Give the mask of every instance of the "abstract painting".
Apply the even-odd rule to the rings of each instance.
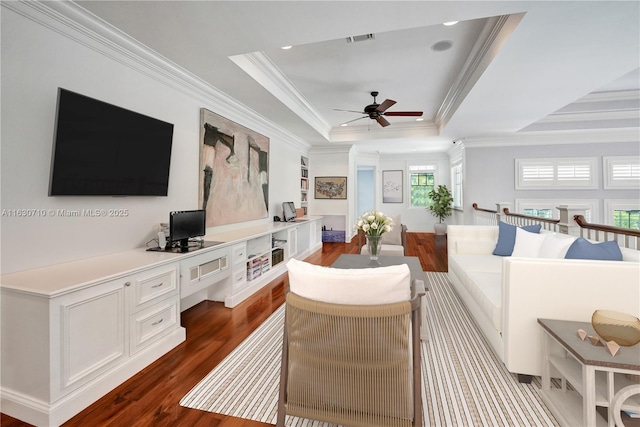
[[[260,219],[268,217],[268,190],[269,138],[203,108],[201,112],[200,129],[199,208],[206,209],[206,226],[209,227]]]
[[[347,177],[315,177],[315,199],[347,199]]]
[[[389,170],[387,171],[383,171],[382,175],[383,195],[383,203],[403,203],[403,170]]]

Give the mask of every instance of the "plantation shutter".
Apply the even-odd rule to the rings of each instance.
[[[604,168],[606,175],[605,184],[605,188],[640,188],[640,158],[636,156],[619,156],[617,157],[604,157]]]
[[[587,188],[597,188],[597,177],[596,158],[568,158],[564,159],[516,159],[516,189],[564,189]]]

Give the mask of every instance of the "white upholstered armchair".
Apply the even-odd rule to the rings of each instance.
[[[393,215],[389,217],[394,221],[394,226],[392,230],[382,235],[382,242],[381,251],[379,255],[384,256],[406,256],[406,239],[407,227],[401,223],[401,215]],[[367,246],[365,237],[363,231],[358,231],[358,246],[362,255],[369,255],[369,251]]]

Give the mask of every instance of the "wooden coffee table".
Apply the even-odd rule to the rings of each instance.
[[[420,339],[426,342],[428,338],[426,297],[428,289],[425,284],[425,275],[423,271],[418,257],[396,256],[380,256],[378,259],[381,267],[406,264],[409,268],[412,285],[412,294],[417,295],[421,298],[420,311],[421,322],[420,323]],[[334,268],[352,269],[373,268],[369,263],[370,259],[368,255],[347,254],[343,254],[330,266]]]

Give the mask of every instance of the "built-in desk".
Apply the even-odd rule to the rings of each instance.
[[[1,276],[1,405],[3,413],[35,425],[57,426],[64,422],[185,340],[186,331],[180,324],[180,312],[206,299],[222,301],[229,307],[236,305],[286,270],[286,260],[293,257],[302,258],[321,248],[321,217],[311,217],[307,221],[292,223],[273,223],[231,231],[207,234],[204,239],[221,243],[185,253],[147,251],[142,248],[9,274]],[[248,279],[248,271],[257,264],[261,270]]]

